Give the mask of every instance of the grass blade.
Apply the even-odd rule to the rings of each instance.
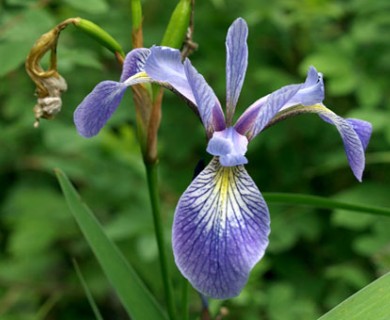
[[[385,320],[389,319],[390,311],[390,273],[387,274],[376,280],[365,287],[358,292],[347,299],[317,320],[338,320],[342,319],[355,320]]]
[[[91,291],[90,291],[86,282],[84,278],[78,265],[76,260],[73,260],[73,265],[74,267],[80,282],[81,282],[83,288],[89,302],[94,314],[96,319],[99,320],[103,320],[103,318],[93,298]]]
[[[272,203],[289,204],[309,206],[318,208],[329,209],[343,209],[349,211],[366,213],[378,215],[390,216],[390,208],[364,205],[362,204],[350,203],[334,200],[328,198],[317,196],[308,195],[300,194],[278,193],[263,193],[264,198],[267,202]]]
[[[55,171],[64,195],[72,213],[104,272],[116,291],[124,307],[131,318],[137,320],[149,319],[160,320],[167,318],[154,298],[145,286],[135,271],[122,255],[114,243],[108,238],[100,224],[91,211],[81,200],[77,192],[65,174],[61,170],[57,169]]]

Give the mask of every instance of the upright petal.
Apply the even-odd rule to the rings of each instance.
[[[242,87],[247,67],[248,55],[247,41],[248,31],[246,22],[241,18],[237,18],[229,28],[226,40],[226,49],[227,53],[226,68],[226,98],[227,122],[230,126],[234,113]]]
[[[226,128],[223,112],[220,104],[214,92],[211,88],[207,83],[204,78],[191,64],[189,60],[186,60],[184,64],[186,76],[189,84],[194,95],[196,103],[201,119],[209,137],[211,137],[212,133],[216,131],[220,131]]]
[[[198,291],[207,296],[220,299],[226,299],[238,295],[247,281],[249,273],[256,263],[261,259],[268,244],[268,237],[270,230],[270,220],[267,206],[255,184],[246,171],[243,166],[231,167],[221,167],[218,161],[215,157],[210,164],[197,176],[182,196],[176,209],[173,227],[173,248],[176,264],[182,273]]]
[[[322,103],[324,96],[324,88],[322,74],[317,72],[317,71],[314,67],[310,67],[307,76],[306,81],[302,84],[291,85],[283,87],[269,95],[258,100],[250,106],[238,120],[235,127],[238,132],[247,136],[249,140],[253,139],[258,133],[262,131],[269,122],[280,111],[298,105],[310,106],[315,104]]]
[[[144,48],[137,48],[129,52],[126,56],[123,64],[122,73],[120,78],[120,82],[122,82],[140,72],[144,71],[144,69],[145,63],[150,54],[150,49]]]

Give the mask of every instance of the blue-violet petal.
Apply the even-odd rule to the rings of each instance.
[[[249,273],[256,263],[261,259],[268,244],[268,237],[270,230],[270,220],[267,206],[260,192],[248,174],[243,166],[229,167],[222,167],[215,157],[211,162],[194,180],[182,196],[176,209],[173,227],[173,248],[176,264],[182,273],[198,291],[209,297],[221,299],[231,298],[239,294],[247,281]]]
[[[323,108],[312,108],[323,120],[334,125],[339,132],[342,138],[347,158],[350,165],[351,169],[358,181],[362,181],[362,177],[365,165],[365,155],[364,150],[368,143],[371,132],[368,128],[371,127],[363,120],[364,125],[358,125],[358,122],[349,120],[349,121],[335,114],[335,113],[323,106]]]
[[[289,107],[301,104],[305,106],[308,106],[320,103],[324,100],[325,92],[322,73],[319,73],[312,65],[307,72],[307,77],[304,84],[302,85],[300,89],[296,94],[296,95],[291,98],[279,111],[284,110]]]
[[[351,118],[347,118],[346,120],[353,128],[359,137],[361,141],[364,151],[367,147],[371,136],[372,131],[372,127],[371,123],[368,122],[363,120]]]
[[[278,112],[287,108],[298,105],[310,106],[311,105],[322,103],[324,96],[324,88],[322,74],[317,72],[317,71],[314,67],[310,67],[307,76],[306,81],[302,84],[290,85],[283,87],[267,96],[260,99],[255,102],[244,112],[235,125],[235,127],[238,132],[247,136],[249,140],[253,139],[257,134],[261,132],[264,128],[274,117]]]
[[[207,83],[202,75],[192,66],[191,62],[187,59],[184,64],[186,76],[192,91],[193,92],[200,116],[204,126],[209,136],[211,136],[214,131],[220,131],[225,129],[225,121],[222,109],[220,103],[211,87]]]
[[[235,124],[236,131],[247,136],[249,140],[253,139],[266,125],[274,116],[288,101],[294,97],[301,87],[301,85],[288,85],[268,95],[266,99],[262,98],[257,101],[244,112]]]
[[[207,148],[207,152],[214,156],[218,156],[222,166],[233,166],[242,165],[248,163],[245,154],[247,150],[248,140],[246,137],[238,133],[232,126],[222,131],[214,132],[212,137],[209,141]]]
[[[167,47],[155,46],[150,49],[151,53],[145,64],[145,71],[154,81],[168,84],[178,93],[196,105],[196,102],[185,73],[180,51],[176,49],[174,49]]]
[[[83,136],[88,138],[96,135],[106,123],[118,106],[126,90],[127,86],[121,83],[112,81],[103,81],[96,86],[91,93],[87,95],[74,112],[74,120],[78,133]]]
[[[129,52],[126,56],[123,64],[122,73],[120,78],[120,82],[124,82],[125,80],[138,73],[144,71],[144,67],[146,60],[149,56],[150,54],[150,50],[146,48],[137,48]]]
[[[248,33],[248,28],[246,22],[241,18],[237,18],[230,27],[227,34],[226,43],[227,60],[226,61],[226,103],[227,117],[231,122],[242,87],[247,67],[248,57],[247,39]]]

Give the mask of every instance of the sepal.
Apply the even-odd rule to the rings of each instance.
[[[260,192],[248,174],[243,166],[229,167],[222,167],[216,157],[195,179],[181,197],[175,213],[173,228],[173,248],[176,264],[182,273],[198,291],[209,297],[220,299],[226,299],[238,295],[246,283],[251,270],[257,262],[261,259],[268,244],[268,237],[270,230],[270,221],[268,209]]]

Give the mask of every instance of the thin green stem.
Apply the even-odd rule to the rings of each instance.
[[[155,161],[155,163],[145,163],[148,187],[150,199],[152,210],[155,234],[159,252],[159,260],[161,272],[162,277],[167,308],[168,313],[171,320],[176,320],[175,309],[173,297],[173,291],[171,285],[168,269],[168,265],[167,254],[166,254],[164,233],[162,220],[160,206],[160,202],[158,190],[158,165]]]
[[[131,10],[132,22],[132,26],[133,30],[135,30],[141,27],[142,23],[142,8],[141,1],[139,0],[131,0]]]
[[[349,211],[359,212],[372,214],[379,215],[390,216],[390,208],[350,203],[334,200],[325,197],[315,196],[300,194],[276,193],[264,193],[263,195],[266,201],[270,203],[290,204],[310,206],[313,207],[327,209],[343,209]]]

